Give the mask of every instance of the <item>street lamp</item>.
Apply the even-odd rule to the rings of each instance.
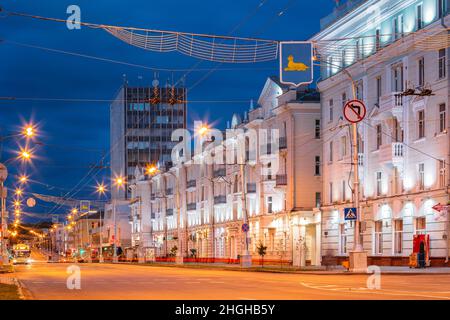
[[[98,251],[99,257],[99,263],[103,263],[104,262],[103,257],[103,248],[102,244],[103,240],[103,229],[102,214],[99,210],[99,247]],[[97,193],[101,196],[106,194],[107,189],[103,182],[102,183],[97,185]]]
[[[33,137],[35,135],[35,131],[32,125],[29,125],[25,127],[23,132],[26,137]]]
[[[4,182],[8,175],[8,171],[5,165],[0,163],[0,190],[1,206],[0,204],[1,210],[1,239],[0,241],[1,245],[1,249],[2,261],[3,265],[9,265],[9,259],[5,239],[5,234],[7,230],[6,201],[6,189],[4,186]]]
[[[114,226],[114,231],[113,252],[113,262],[118,262],[117,251],[117,230],[116,209],[116,198],[112,197],[113,214]],[[119,189],[124,186],[125,182],[125,178],[121,176],[114,178],[114,185]]]
[[[28,177],[25,175],[21,175],[19,179],[20,183],[26,183],[28,181]]]
[[[18,188],[15,190],[15,191],[16,196],[21,196],[23,193],[22,189]]]
[[[30,151],[25,149],[21,149],[19,156],[22,160],[27,161],[31,160],[32,155]]]
[[[159,170],[158,170],[157,166],[153,165],[148,165],[146,169],[146,173],[151,176],[152,176],[158,173]]]

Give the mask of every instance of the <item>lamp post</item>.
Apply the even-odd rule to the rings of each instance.
[[[100,210],[99,213],[99,247],[98,251],[99,257],[99,263],[103,263],[104,262],[103,255],[103,250],[102,243],[103,237],[102,214]],[[105,185],[103,183],[97,185],[97,193],[101,196],[105,194],[107,190],[106,189]]]
[[[113,262],[116,263],[118,262],[117,249],[117,228],[116,209],[116,200],[113,196],[112,200],[113,214],[114,232],[113,251]],[[117,188],[121,188],[124,185],[125,181],[123,177],[118,177],[115,179],[115,183],[117,187]]]

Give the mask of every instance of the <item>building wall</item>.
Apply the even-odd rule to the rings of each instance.
[[[261,240],[267,247],[266,259],[272,263],[296,261],[299,265],[309,263],[316,264],[320,263],[320,243],[319,239],[320,217],[315,200],[316,192],[321,192],[320,176],[314,176],[315,155],[322,157],[320,139],[315,139],[315,120],[320,118],[320,107],[317,99],[309,102],[298,101],[296,90],[291,92],[274,78],[269,78],[262,91],[258,107],[250,110],[247,118],[241,119],[235,115],[231,122],[234,129],[253,129],[257,132],[255,146],[247,148],[250,153],[255,152],[255,158],[247,162],[244,168],[246,193],[244,202],[242,196],[242,176],[239,164],[235,164],[233,159],[227,164],[208,163],[204,161],[210,153],[206,152],[179,167],[163,170],[150,180],[137,182],[133,187],[133,201],[150,184],[150,204],[141,207],[143,217],[152,217],[152,244],[156,249],[157,256],[163,257],[169,255],[175,246],[185,258],[195,256],[206,261],[236,261],[246,246],[245,234],[241,230],[244,219],[244,207],[248,213],[250,229],[249,234],[249,250],[254,259],[258,259],[257,246]],[[265,145],[269,142],[262,137],[269,131],[274,129],[272,149],[280,156],[266,155]],[[297,258],[300,247],[306,242],[310,249],[303,259]],[[226,150],[232,149],[230,139],[225,142]],[[218,146],[214,150],[216,161],[219,156]],[[264,171],[270,161],[272,166],[270,171]],[[286,145],[280,144],[283,138],[287,139]],[[132,210],[133,222],[137,211]],[[204,137],[206,145],[209,138]]]
[[[353,246],[353,223],[344,221],[343,208],[352,206],[350,135],[342,116],[342,104],[353,96],[349,74],[355,82],[368,109],[366,119],[358,125],[363,142],[359,144],[359,153],[361,184],[361,212],[363,245],[370,257],[370,262],[378,264],[406,264],[408,255],[412,252],[413,234],[425,233],[430,235],[431,257],[435,264],[441,263],[448,254],[448,218],[437,213],[431,207],[438,203],[447,203],[449,182],[448,177],[449,150],[448,89],[448,48],[444,45],[415,48],[412,44],[417,43],[417,35],[406,35],[388,46],[382,45],[377,52],[371,52],[362,61],[346,66],[347,73],[334,70],[332,77],[318,83],[322,98],[323,138],[324,167],[323,172],[324,198],[322,210],[322,256],[346,256]],[[355,36],[373,35],[376,28],[380,28],[383,34],[390,34],[394,19],[400,15],[405,16],[405,33],[416,30],[417,26],[411,25],[418,1],[367,1],[360,9],[335,23],[316,36],[314,40]],[[435,1],[423,1],[424,11],[424,27],[429,35],[442,30],[441,21],[436,21]],[[424,76],[423,87],[431,89],[434,95],[425,97],[411,96],[398,97],[399,93],[407,89],[419,87],[420,92],[419,61],[424,58]],[[439,76],[439,49],[444,49],[446,59],[444,66],[446,73],[444,77]],[[368,7],[380,13],[377,20],[369,25],[367,21]],[[395,87],[395,70],[404,74],[399,86]],[[424,111],[424,135],[420,135],[420,113]],[[440,127],[440,105],[446,114],[443,127]],[[381,79],[380,96],[377,89],[377,79]],[[330,161],[331,141],[333,145],[333,157]],[[347,155],[340,156],[345,144]],[[330,109],[333,105],[333,120],[330,119]],[[324,66],[324,76],[331,68]],[[424,230],[420,229],[423,218],[425,222]],[[443,23],[448,24],[449,17],[445,16]],[[345,184],[345,198],[342,184]],[[343,92],[346,96],[343,102]]]

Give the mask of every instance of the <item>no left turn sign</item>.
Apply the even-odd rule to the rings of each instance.
[[[344,111],[343,112],[345,119],[351,123],[357,123],[363,120],[366,114],[366,108],[363,102],[359,100],[350,100],[352,101],[348,101],[344,107]]]

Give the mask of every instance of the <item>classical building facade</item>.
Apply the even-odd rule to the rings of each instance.
[[[354,223],[344,220],[343,208],[352,207],[351,134],[342,113],[344,103],[355,97],[364,101],[367,108],[367,116],[358,126],[359,171],[361,180],[360,215],[362,221],[360,238],[369,257],[369,264],[406,264],[413,249],[413,235],[418,234],[429,234],[431,265],[440,265],[448,261],[449,250],[448,243],[449,222],[447,214],[431,209],[437,203],[446,204],[449,199],[449,127],[448,106],[449,102],[448,31],[450,24],[447,1],[435,0],[412,0],[370,1],[348,1],[322,22],[322,30],[311,39],[317,43],[317,56],[321,64],[321,80],[318,84],[321,95],[323,131],[323,178],[324,194],[322,208],[322,256],[333,257],[335,262],[346,259],[353,246]],[[353,95],[352,80],[355,88]]]
[[[131,189],[131,211],[132,243],[138,255],[145,256],[150,249],[158,257],[182,256],[200,261],[216,261],[237,262],[247,246],[254,260],[259,259],[258,250],[261,244],[267,247],[266,261],[291,263],[295,265],[320,264],[321,215],[319,210],[321,198],[321,162],[322,154],[321,141],[320,104],[317,92],[303,88],[292,90],[280,84],[276,78],[269,78],[265,84],[256,108],[251,107],[242,119],[234,114],[227,137],[219,141],[222,132],[210,129],[208,134],[199,138],[202,152],[176,166],[159,168],[159,172],[151,177],[145,176],[137,170]],[[247,238],[241,228],[245,221],[249,227]],[[242,152],[233,152],[242,141]]]

